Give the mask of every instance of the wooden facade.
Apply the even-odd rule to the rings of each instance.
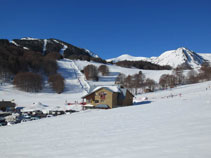
[[[91,104],[95,106],[93,107],[104,107],[101,105],[105,105],[109,108],[113,108],[121,106],[128,106],[133,104],[133,98],[134,96],[126,89],[119,89],[119,91],[117,92],[113,91],[108,88],[104,87],[98,89],[97,90],[90,93],[83,97],[81,98],[86,99],[86,104]]]

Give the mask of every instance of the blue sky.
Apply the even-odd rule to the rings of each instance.
[[[103,58],[110,58],[118,56],[122,54],[130,54],[134,56],[159,56],[163,51],[175,49],[182,46],[186,47],[197,52],[211,53],[211,1],[207,0],[131,0],[0,0],[0,38],[5,38],[10,39],[26,37],[45,38],[56,38],[80,47],[88,49],[96,53]]]

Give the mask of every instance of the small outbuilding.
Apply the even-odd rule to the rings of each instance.
[[[11,112],[15,111],[15,108],[16,104],[10,101],[0,101],[0,111],[7,112]]]
[[[113,108],[123,106],[128,106],[133,104],[133,95],[128,89],[119,87],[120,86],[99,86],[94,89],[89,93],[86,95],[82,97],[85,101],[86,99],[86,103],[89,104],[93,105],[93,108],[102,108],[104,109],[109,108]]]

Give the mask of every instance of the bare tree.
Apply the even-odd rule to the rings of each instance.
[[[124,87],[131,89],[132,87],[132,77],[133,76],[129,75],[125,78],[124,83]]]
[[[84,69],[84,73],[86,77],[87,80],[93,80],[98,81],[98,71],[96,67],[97,66],[91,65],[87,65]]]
[[[115,84],[124,85],[124,81],[126,77],[125,74],[121,73],[120,72],[115,81]]]
[[[6,82],[10,81],[10,80],[12,76],[12,74],[9,69],[1,67],[0,68],[0,78],[1,82]]]
[[[162,88],[165,89],[169,87],[172,88],[176,86],[177,84],[176,85],[177,81],[177,80],[175,76],[174,75],[164,74],[160,77],[159,83]]]
[[[160,77],[159,82],[160,86],[164,89],[166,89],[168,87],[167,80],[167,74],[164,74]]]
[[[49,76],[50,75],[56,74],[57,72],[58,67],[57,66],[57,62],[54,60],[44,59],[42,63],[43,71],[44,69],[45,74]]]
[[[62,59],[62,55],[58,52],[49,52],[45,57],[45,59],[52,60],[57,60]]]
[[[131,85],[132,83],[132,88],[136,89],[135,90],[135,94],[137,95],[138,91],[138,89],[142,87],[143,89],[144,85],[145,76],[141,71],[137,74],[134,74],[132,77],[132,81]]]
[[[42,79],[41,75],[30,72],[21,72],[23,73],[18,73],[14,78],[13,84],[18,88],[24,91],[31,92],[37,92],[41,90],[42,88]]]
[[[177,81],[176,84],[179,85],[186,83],[185,82],[185,76],[183,74],[183,69],[179,68],[177,68],[172,71],[172,75],[174,75],[175,76]]]
[[[205,64],[200,68],[200,72],[199,76],[200,80],[205,80],[203,81],[211,80],[211,68],[209,64],[207,64],[209,63]]]
[[[187,83],[189,84],[198,83],[199,81],[198,75],[196,71],[194,70],[190,70],[187,75]]]
[[[102,73],[103,77],[104,76],[109,74],[109,68],[105,65],[100,65],[98,69],[98,72]]]
[[[145,84],[146,88],[147,87],[152,91],[154,91],[156,84],[156,82],[154,80],[147,78],[144,84]]]
[[[64,86],[65,88],[64,83],[64,78],[59,74],[55,74],[50,76],[49,75],[48,81],[53,90],[57,92],[59,94],[63,92],[64,90]]]

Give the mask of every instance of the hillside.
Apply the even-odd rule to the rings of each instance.
[[[27,50],[30,50],[38,52],[42,52],[43,56],[44,55],[51,52],[58,52],[62,55],[66,56],[67,57],[73,55],[78,55],[86,56],[90,57],[99,58],[99,56],[90,51],[86,49],[80,48],[66,42],[56,39],[50,38],[52,39],[41,39],[26,37],[28,38],[14,39],[10,42],[19,47],[21,47]]]
[[[58,67],[58,72],[64,77],[65,81],[65,88],[64,93],[58,94],[52,91],[46,82],[44,89],[38,93],[29,93],[18,90],[13,85],[9,84],[5,84],[1,85],[0,90],[0,100],[15,100],[18,106],[23,107],[29,107],[33,105],[33,103],[41,103],[47,105],[51,108],[55,108],[56,106],[61,107],[65,107],[65,101],[73,103],[76,101],[80,102],[82,101],[81,97],[86,94],[89,89],[96,86],[101,85],[114,85],[116,78],[120,72],[126,75],[132,75],[139,72],[141,69],[131,68],[125,68],[113,65],[106,65],[109,67],[110,71],[109,75],[105,76],[100,76],[99,81],[87,81],[84,76],[80,71],[87,65],[92,64],[98,67],[102,64],[100,63],[93,62],[65,59],[57,61]],[[169,74],[172,72],[168,70],[152,71],[154,70],[141,70],[146,76],[151,78],[155,80],[155,81],[159,81],[160,76],[163,74]]]
[[[140,103],[136,103],[136,106],[112,109],[110,110],[96,110],[84,111],[70,115],[66,115],[58,117],[48,118],[36,121],[23,123],[13,126],[9,126],[1,128],[0,133],[0,145],[1,157],[5,157],[10,158],[14,157],[18,158],[25,157],[29,157],[33,158],[38,157],[42,158],[47,157],[55,158],[59,157],[98,158],[114,158],[118,157],[127,158],[165,158],[176,158],[199,157],[207,158],[211,156],[210,148],[211,144],[211,105],[211,89],[209,88],[211,82],[197,84],[180,87],[167,91],[161,91],[154,93],[146,94],[150,101]],[[137,96],[136,99],[140,100],[143,96]],[[167,97],[172,94],[175,97]],[[182,93],[181,97],[177,94]]]

